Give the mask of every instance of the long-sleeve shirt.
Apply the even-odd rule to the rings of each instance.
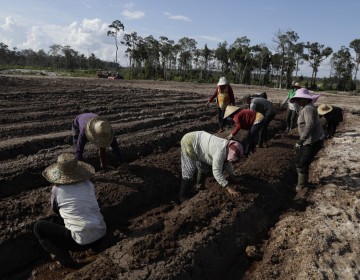
[[[98,204],[95,194],[95,187],[89,179],[75,184],[62,185],[52,186],[52,192],[51,201],[53,209],[57,209],[64,222],[66,228],[71,231],[71,235],[75,242],[81,245],[85,245],[94,242],[104,236],[106,232],[106,225]]]
[[[242,110],[241,110],[234,115],[233,118],[235,125],[235,127],[230,134],[235,135],[241,130],[239,129],[250,130],[252,125],[254,124],[256,117],[256,111],[252,110],[244,109]]]
[[[316,108],[312,102],[303,107],[300,112],[297,121],[300,140],[304,140],[303,144],[306,145],[314,143],[324,138],[324,132],[322,127],[320,121]]]
[[[276,113],[276,111],[272,103],[266,99],[262,98],[254,98],[251,100],[250,109],[250,110],[254,110],[254,111],[262,113],[265,117],[272,114]]]
[[[93,113],[85,113],[79,115],[74,119],[73,124],[73,128],[75,129],[75,133],[77,140],[75,144],[75,153],[78,160],[82,160],[83,158],[83,154],[84,148],[86,144],[88,141],[85,131],[87,123],[90,119],[94,117],[98,117],[98,115]],[[116,157],[119,161],[121,160],[121,156],[119,147],[116,138],[114,137],[110,145]]]
[[[194,151],[198,160],[212,166],[212,172],[215,179],[221,186],[225,187],[228,183],[228,182],[223,174],[223,169],[230,175],[234,175],[233,167],[231,163],[226,161],[227,157],[228,149],[227,151],[228,140],[215,136],[204,131],[197,131],[195,139],[192,144]]]
[[[225,101],[226,104],[221,104],[221,102],[219,100],[218,96],[220,92],[220,88],[218,85],[216,88],[214,94],[210,97],[209,102],[211,102],[216,98],[218,99],[216,100],[218,107],[225,107],[228,105],[235,105],[235,98],[234,96],[232,87],[228,84],[227,86],[227,90],[226,88],[223,90],[227,91],[228,101]]]

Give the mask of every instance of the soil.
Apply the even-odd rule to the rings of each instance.
[[[237,186],[240,196],[231,198],[210,175],[206,180],[205,189],[195,193],[182,204],[178,204],[178,194],[181,178],[179,141],[184,134],[191,131],[204,130],[214,134],[218,127],[215,106],[205,108],[205,103],[214,90],[214,85],[152,81],[134,81],[87,78],[36,77],[24,76],[0,76],[0,279],[237,279],[360,279],[360,238],[359,231],[360,209],[360,175],[358,162],[360,146],[360,102],[357,96],[323,93],[318,102],[336,105],[345,109],[345,117],[334,137],[326,141],[311,167],[310,181],[312,186],[300,196],[295,194],[296,175],[293,146],[298,138],[296,129],[285,135],[285,110],[279,107],[288,90],[239,85],[233,85],[238,104],[243,94],[266,91],[269,99],[277,106],[277,114],[269,129],[270,139],[264,148],[258,148],[255,153],[234,166],[241,181]],[[76,115],[85,112],[95,112],[111,122],[122,151],[125,163],[117,164],[109,151],[109,162],[113,168],[106,172],[99,170],[99,161],[96,148],[90,144],[85,147],[84,160],[94,166],[97,172],[93,179],[100,207],[108,227],[107,235],[97,246],[84,252],[70,252],[75,260],[81,264],[77,270],[60,267],[43,252],[32,232],[33,223],[40,219],[56,221],[57,217],[50,211],[50,185],[41,175],[44,168],[54,162],[60,153],[72,151],[71,123]],[[232,128],[230,123],[226,131],[218,136],[226,137]],[[246,134],[242,132],[236,136],[239,140]]]

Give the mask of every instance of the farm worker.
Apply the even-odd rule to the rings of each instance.
[[[253,110],[262,114],[265,118],[264,123],[261,129],[260,128],[258,144],[259,148],[263,147],[263,143],[266,143],[268,139],[268,127],[270,123],[274,118],[276,114],[276,111],[272,103],[268,100],[267,99],[258,97],[252,98],[250,94],[248,94],[243,97],[243,99],[249,106],[250,110]]]
[[[294,96],[297,89],[301,88],[299,83],[297,82],[295,82],[292,87],[285,99],[283,101],[281,105],[281,109],[286,103],[287,105],[286,124],[287,127],[285,133],[286,133],[292,130],[295,126],[296,117],[297,115],[296,111],[297,111],[296,103],[290,103],[289,100],[290,99]]]
[[[106,148],[110,145],[115,156],[120,163],[122,159],[119,147],[112,128],[110,123],[100,117],[96,114],[92,113],[85,113],[77,116],[72,123],[73,143],[75,147],[75,153],[78,160],[83,160],[83,153],[85,144],[89,141],[95,145],[99,148],[100,166],[101,169],[107,169],[106,154]]]
[[[298,182],[296,187],[296,191],[299,191],[306,187],[308,182],[309,170],[310,165],[318,151],[323,147],[324,132],[322,128],[317,110],[313,103],[314,100],[318,98],[318,96],[309,95],[309,90],[305,88],[300,88],[290,100],[291,103],[298,103],[300,110],[297,122],[299,135],[300,138],[295,145],[295,162],[298,175]]]
[[[217,107],[218,111],[219,132],[224,132],[226,124],[226,119],[224,119],[224,115],[226,108],[227,105],[235,105],[235,100],[232,88],[230,84],[227,81],[225,77],[220,77],[219,82],[218,80],[217,86],[214,93],[207,102],[206,106],[216,98]]]
[[[231,117],[235,124],[235,126],[231,133],[227,137],[228,140],[230,140],[242,129],[249,131],[243,144],[244,146],[244,155],[248,156],[250,152],[254,152],[257,139],[258,141],[259,132],[263,125],[265,121],[264,116],[260,113],[252,110],[246,109],[242,109],[239,107],[228,105],[225,112],[224,118]]]
[[[320,119],[323,115],[326,120],[325,126],[326,130],[325,134],[327,139],[328,138],[333,137],[336,131],[336,129],[339,124],[339,123],[343,121],[343,111],[342,109],[338,107],[325,104],[322,104],[318,106],[317,110],[320,117]]]
[[[52,184],[51,202],[52,210],[63,219],[63,225],[43,220],[37,221],[34,225],[34,234],[43,248],[51,255],[52,259],[64,266],[71,267],[76,267],[77,263],[70,257],[69,250],[76,251],[86,250],[97,243],[106,234],[106,225],[103,217],[100,211],[96,197],[93,183],[88,179],[95,174],[94,168],[90,165],[77,160],[74,154],[66,153],[58,156],[57,162],[47,167],[41,174]]]
[[[224,187],[231,196],[238,196],[237,192],[231,183],[236,183],[237,178],[235,176],[232,164],[238,162],[243,155],[243,150],[242,146],[239,142],[231,140],[227,140],[213,135],[204,131],[195,131],[184,135],[181,140],[181,157],[182,179],[179,196],[181,202],[185,200],[188,190],[192,188],[193,177],[197,169],[198,172],[196,189],[202,188],[207,171],[211,168],[215,179],[220,186]],[[224,169],[229,175],[230,182],[227,180],[223,174]]]

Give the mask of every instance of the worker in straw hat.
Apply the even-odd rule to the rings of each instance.
[[[339,124],[339,123],[343,121],[343,110],[339,107],[329,105],[325,104],[322,104],[318,106],[317,110],[320,117],[320,119],[323,115],[326,120],[325,126],[325,132],[326,138],[328,138],[333,137]]]
[[[270,123],[274,118],[276,115],[276,111],[274,107],[272,102],[264,98],[258,97],[252,98],[251,94],[248,94],[243,97],[243,101],[249,105],[249,109],[261,113],[264,117],[265,118],[264,123],[261,128],[259,134],[258,147],[263,147],[263,144],[267,142],[268,138],[268,127]]]
[[[224,119],[224,115],[226,107],[226,106],[231,105],[235,105],[235,100],[232,88],[230,84],[227,81],[225,77],[220,77],[219,82],[218,80],[217,86],[214,93],[207,102],[206,106],[216,98],[217,107],[218,111],[219,131],[217,132],[224,132],[226,124],[226,120]]]
[[[122,158],[119,147],[112,128],[109,122],[100,117],[96,114],[92,113],[85,113],[77,116],[72,123],[73,141],[75,148],[76,156],[78,160],[83,160],[83,153],[85,145],[88,141],[95,145],[99,148],[100,166],[101,169],[107,169],[106,151],[106,147],[111,146],[113,152],[118,162],[122,162]]]
[[[322,128],[316,107],[314,105],[314,99],[318,99],[318,95],[310,95],[309,90],[305,88],[300,88],[290,100],[291,104],[295,102],[299,106],[300,110],[297,122],[299,135],[300,138],[295,145],[295,162],[298,175],[298,182],[296,188],[296,192],[306,188],[308,183],[309,168],[315,156],[323,146],[324,132]]]
[[[51,203],[53,211],[59,215],[63,220],[63,225],[43,220],[37,221],[34,225],[34,233],[42,247],[51,255],[52,259],[64,266],[71,267],[76,267],[77,263],[70,257],[69,250],[76,251],[85,250],[94,245],[106,234],[106,226],[95,195],[95,187],[89,179],[95,174],[94,168],[90,165],[77,160],[74,154],[66,153],[60,155],[55,163],[47,167],[42,174],[52,185]]]
[[[286,103],[287,105],[286,124],[287,127],[285,133],[289,132],[290,131],[294,128],[296,123],[295,124],[297,113],[297,107],[296,103],[290,103],[289,100],[295,95],[296,91],[296,90],[301,88],[300,84],[297,82],[295,82],[292,86],[291,90],[289,92],[286,97],[281,104],[281,109]]]
[[[244,142],[243,141],[244,151],[244,155],[247,156],[255,150],[256,141],[258,140],[259,132],[263,125],[265,120],[263,115],[260,113],[252,110],[246,109],[242,109],[239,107],[228,105],[225,112],[224,118],[230,117],[233,119],[235,126],[231,133],[227,137],[228,140],[232,139],[241,129],[249,131],[248,132]]]
[[[198,171],[195,189],[200,190],[203,186],[208,170],[212,170],[215,179],[219,185],[225,188],[230,195],[237,196],[237,192],[232,184],[237,182],[238,180],[235,175],[232,164],[238,162],[243,155],[243,150],[242,146],[239,142],[231,140],[227,140],[208,133],[204,131],[195,131],[184,135],[181,140],[181,157],[182,179],[179,196],[180,203],[185,200],[189,191],[193,188],[193,178],[196,171]],[[223,173],[224,169],[229,175],[229,180],[226,179]]]

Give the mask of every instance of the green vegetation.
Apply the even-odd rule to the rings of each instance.
[[[189,81],[201,83],[215,83],[220,76],[226,76],[229,82],[282,88],[289,88],[294,81],[298,81],[312,90],[347,91],[357,92],[357,75],[360,62],[360,39],[356,39],[351,42],[348,48],[343,46],[337,52],[317,42],[298,42],[300,36],[294,31],[279,31],[274,34],[273,41],[273,52],[264,44],[252,45],[246,36],[236,38],[232,44],[225,42],[219,43],[216,49],[209,49],[207,45],[202,48],[197,48],[197,43],[194,39],[186,37],[179,39],[177,43],[164,36],[157,39],[150,35],[144,38],[133,32],[129,34],[124,34],[122,40],[118,38],[120,31],[124,31],[124,26],[119,20],[115,20],[109,27],[108,36],[114,37],[116,50],[115,62],[108,62],[98,59],[93,53],[88,57],[74,50],[70,46],[50,45],[48,54],[41,50],[37,52],[30,49],[19,51],[15,48],[11,51],[6,44],[0,42],[0,69],[22,69],[45,70],[63,75],[80,76],[95,76],[98,70],[117,72],[127,79],[145,79],[158,80]],[[328,78],[317,78],[319,69],[326,58],[330,58],[332,68]],[[298,76],[299,66],[305,61],[309,62],[312,72],[311,77]],[[118,54],[119,44],[124,45],[128,68],[120,67],[118,60]],[[352,48],[357,56],[352,57],[349,48]]]

